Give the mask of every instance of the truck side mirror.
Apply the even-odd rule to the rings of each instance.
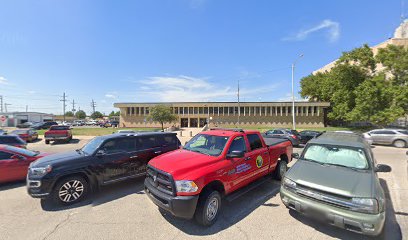
[[[292,153],[291,157],[292,155],[292,158],[297,159],[299,159],[300,155],[299,157],[299,153]]]
[[[96,156],[102,156],[106,154],[105,150],[101,149],[100,149],[96,152]]]
[[[227,153],[227,158],[243,158],[245,156],[245,152],[243,151],[234,151],[230,152],[228,155]]]
[[[391,170],[392,170],[390,166],[383,164],[378,164],[375,168],[375,172],[391,172]]]

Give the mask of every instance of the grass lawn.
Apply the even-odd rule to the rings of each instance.
[[[72,131],[74,136],[78,135],[79,136],[98,136],[105,135],[117,132],[119,130],[125,130],[144,131],[157,131],[162,129],[156,128],[107,128],[83,128],[81,127],[77,128],[73,127]],[[37,130],[38,134],[40,135],[44,135],[44,132],[48,130]]]
[[[340,130],[346,131],[365,132],[369,130],[368,128],[362,128],[342,127],[311,127],[309,128],[296,128],[297,131],[309,130],[320,131],[342,131]],[[274,129],[274,127],[258,126],[250,126],[248,127],[241,127],[244,129],[257,130],[261,132],[261,133],[266,131],[269,130]],[[235,126],[221,126],[219,127],[228,128],[235,128]]]

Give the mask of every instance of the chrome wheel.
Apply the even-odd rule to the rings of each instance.
[[[84,185],[81,181],[77,180],[70,180],[61,186],[58,193],[59,197],[62,202],[69,203],[75,201],[81,197],[83,195],[84,191]]]
[[[207,217],[208,221],[212,221],[216,216],[218,211],[219,205],[218,199],[216,198],[212,198],[209,203],[207,209]]]
[[[401,140],[397,140],[394,142],[394,146],[398,148],[404,148],[405,146],[405,142]]]

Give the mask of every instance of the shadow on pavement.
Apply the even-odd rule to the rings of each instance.
[[[256,188],[230,202],[223,200],[221,212],[215,224],[209,227],[204,227],[199,225],[193,220],[186,220],[173,217],[172,215],[160,209],[159,210],[163,217],[171,224],[185,233],[190,235],[201,236],[212,235],[224,230],[236,224],[246,217],[259,207],[270,207],[274,208],[280,206],[279,204],[265,203],[270,199],[276,196],[279,192],[280,186],[280,182],[269,179]]]
[[[334,238],[351,240],[352,239],[382,239],[386,240],[390,239],[397,240],[402,239],[401,230],[397,221],[396,220],[393,204],[390,198],[389,190],[386,182],[384,179],[380,179],[380,183],[384,191],[387,203],[386,206],[386,220],[383,233],[379,236],[375,237],[370,237],[355,233],[332,226],[309,218],[293,210],[289,210],[289,214],[294,218],[306,225],[312,227],[318,231],[327,235]]]
[[[0,184],[0,191],[10,190],[11,189],[25,186],[26,184],[25,180],[21,180],[23,181],[18,181],[7,183]]]
[[[109,185],[104,187],[89,194],[87,198],[79,203],[67,206],[59,206],[51,201],[41,199],[41,206],[44,211],[60,211],[77,208],[88,205],[95,206],[101,205],[127,196],[133,194],[144,194],[144,176],[139,178],[132,179],[121,182]]]

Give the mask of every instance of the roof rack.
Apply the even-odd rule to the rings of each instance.
[[[237,128],[210,128],[210,130],[216,130],[229,131],[238,132],[242,132],[243,134],[244,130],[243,129]]]

